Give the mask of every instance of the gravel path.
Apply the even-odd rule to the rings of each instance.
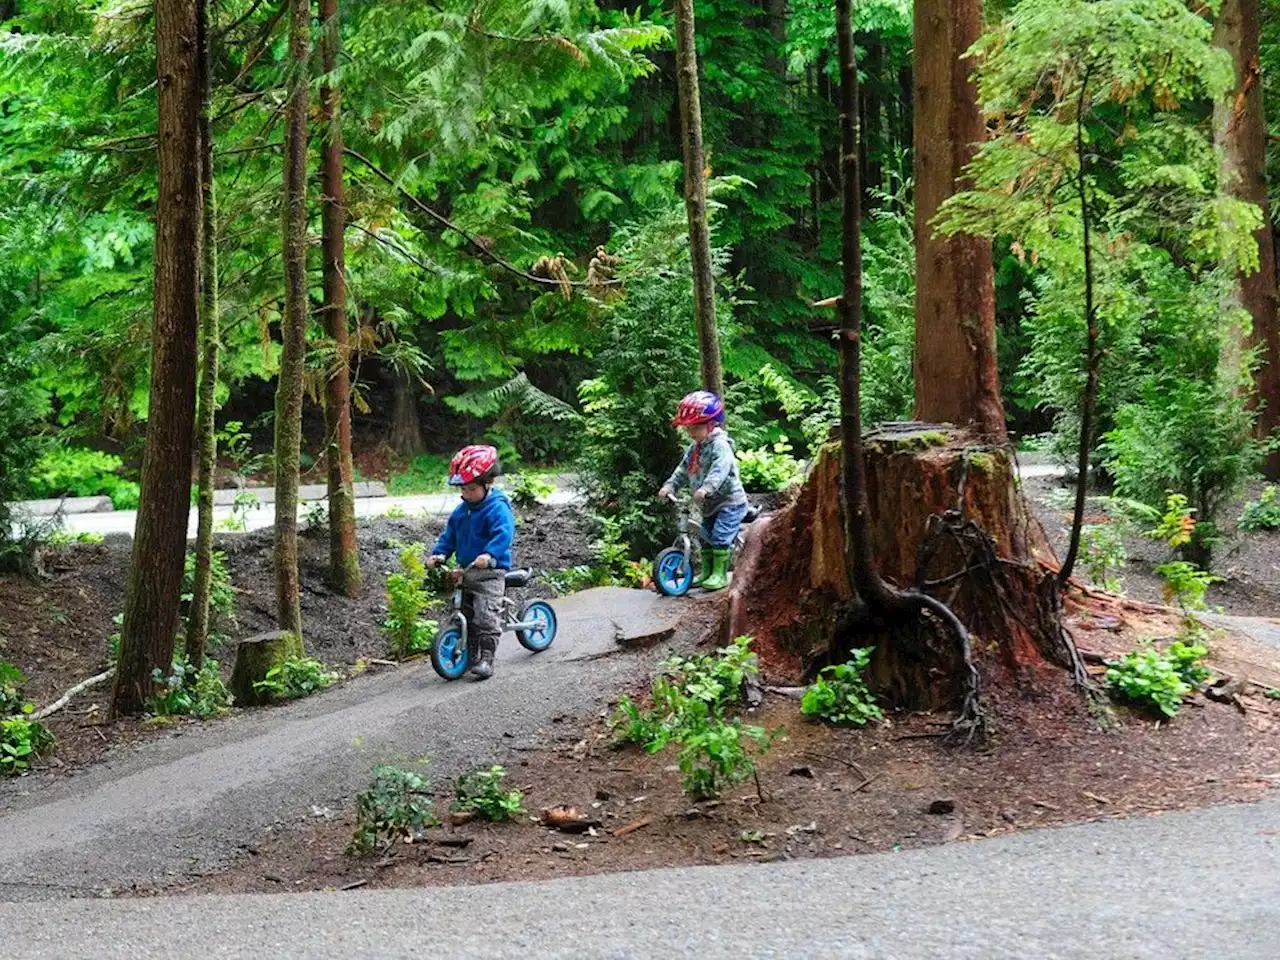
[[[560,715],[586,711],[639,667],[638,657],[618,655],[617,633],[645,635],[672,624],[682,605],[648,592],[603,587],[555,601],[561,629],[553,648],[534,657],[506,634],[500,647],[496,677],[486,683],[441,681],[424,662],[360,679],[290,706],[248,712],[117,751],[108,760],[67,778],[29,777],[0,786],[0,900],[59,898],[178,881],[213,870],[254,842],[272,824],[315,815],[312,808],[336,807],[367,784],[372,766],[430,758],[429,774],[437,780],[496,761],[513,746],[532,742],[536,731]]]
[[[281,960],[361,957],[540,958],[870,958],[960,960],[1167,960],[1273,960],[1280,940],[1280,807],[1272,800],[1253,806],[1219,807],[1156,818],[1101,822],[902,853],[746,867],[696,868],[480,887],[67,903],[30,907],[0,903],[0,929],[26,960],[269,956]]]

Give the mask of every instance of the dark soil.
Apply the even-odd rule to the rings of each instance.
[[[120,629],[113,619],[123,608],[124,587],[131,548],[127,539],[100,544],[64,547],[45,554],[42,564],[46,577],[0,576],[0,659],[11,662],[30,678],[23,692],[37,707],[51,702],[76,683],[107,669],[109,637]],[[358,541],[366,587],[363,596],[352,600],[333,593],[326,585],[327,539],[323,531],[300,538],[301,597],[307,653],[332,667],[351,667],[359,661],[387,656],[386,642],[379,629],[387,611],[383,585],[388,574],[397,570],[400,545],[417,542],[433,543],[446,518],[382,518],[360,523]],[[233,640],[276,628],[271,530],[244,534],[220,534],[214,548],[224,553],[237,598],[234,621],[215,626]],[[57,749],[40,764],[67,770],[102,757],[113,744],[135,740],[158,727],[151,721],[104,722],[111,687],[106,684],[84,694],[46,722],[58,738]],[[520,512],[515,561],[541,572],[592,562],[592,532],[581,510],[569,507],[538,507]],[[229,677],[234,651],[231,643],[212,644],[209,651]],[[546,585],[537,583],[515,595],[549,595]]]
[[[1260,532],[1239,532],[1234,525],[1245,503],[1261,496],[1262,483],[1251,483],[1242,495],[1226,506],[1219,521],[1224,541],[1214,550],[1212,572],[1225,578],[1224,582],[1212,585],[1207,594],[1207,602],[1229,614],[1269,617],[1280,614],[1280,531]],[[1162,602],[1162,580],[1154,571],[1155,567],[1171,559],[1171,551],[1160,542],[1142,535],[1140,531],[1127,530],[1123,538],[1129,561],[1120,574],[1125,594],[1138,599],[1156,603]],[[1055,491],[1063,492],[1071,490],[1063,480],[1052,478],[1033,478],[1024,481],[1024,492],[1059,557],[1065,556],[1071,521],[1071,506],[1055,506],[1051,501]],[[1076,569],[1077,580],[1088,582],[1082,563]],[[1096,516],[1098,512],[1090,507],[1086,514]]]
[[[1245,712],[1206,701],[1194,702],[1172,727],[1127,715],[1118,733],[1104,733],[1087,718],[1074,696],[1061,703],[1020,704],[997,717],[1000,734],[989,750],[949,752],[939,744],[946,719],[924,715],[896,718],[890,726],[860,730],[831,729],[805,721],[791,698],[770,696],[756,723],[787,730],[759,766],[762,802],[750,780],[727,790],[718,803],[695,804],[682,794],[673,749],[651,756],[635,748],[615,749],[600,718],[566,719],[539,732],[540,750],[510,753],[507,779],[525,792],[526,815],[510,824],[449,823],[450,783],[437,784],[437,813],[450,824],[362,859],[343,855],[354,823],[350,810],[324,822],[270,830],[235,868],[182,889],[193,894],[462,884],[537,879],[660,867],[820,857],[915,848],[1070,822],[1160,813],[1212,803],[1255,800],[1280,781],[1280,706],[1260,698],[1245,698]],[[591,834],[566,835],[536,822],[541,809],[568,804],[600,822]]]

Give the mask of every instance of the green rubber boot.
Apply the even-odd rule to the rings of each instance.
[[[722,549],[714,549],[710,551],[712,563],[712,573],[701,585],[703,590],[707,592],[715,592],[723,589],[728,586],[728,569],[732,551],[729,547]]]
[[[701,588],[711,576],[713,566],[711,556],[712,551],[706,549],[700,550],[700,557],[698,566],[700,571],[692,581],[691,586]]]

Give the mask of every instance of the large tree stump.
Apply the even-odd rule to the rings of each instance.
[[[1008,447],[985,445],[967,433],[944,426],[892,423],[867,436],[865,444],[872,550],[879,573],[893,586],[922,589],[950,606],[973,636],[973,655],[987,691],[1011,686],[1025,693],[1051,683],[1062,687],[1063,669],[1080,670],[1073,644],[1061,625],[1056,587],[1044,564],[1054,567],[1052,551],[1019,492],[1012,452]],[[967,672],[955,638],[928,615],[892,625],[871,620],[851,587],[845,551],[838,444],[824,448],[795,502],[757,527],[739,563],[731,606],[731,632],[755,634],[759,645],[795,654],[809,674],[826,663],[843,659],[851,648],[875,644],[872,683],[893,705],[910,709],[944,709],[955,705],[965,689]]]
[[[256,689],[255,684],[264,680],[270,670],[291,657],[302,657],[304,652],[301,639],[298,635],[288,631],[273,631],[246,638],[238,642],[230,687],[236,705],[244,707],[262,705],[271,701],[270,695]]]

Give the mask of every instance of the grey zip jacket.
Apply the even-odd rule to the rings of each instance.
[[[702,508],[703,515],[709,516],[728,506],[746,504],[748,500],[740,478],[734,443],[722,428],[716,427],[702,443],[691,444],[686,450],[680,463],[666,483],[672,490],[687,486],[693,491],[705,490],[707,495]],[[697,456],[696,469],[690,469],[696,452]]]

